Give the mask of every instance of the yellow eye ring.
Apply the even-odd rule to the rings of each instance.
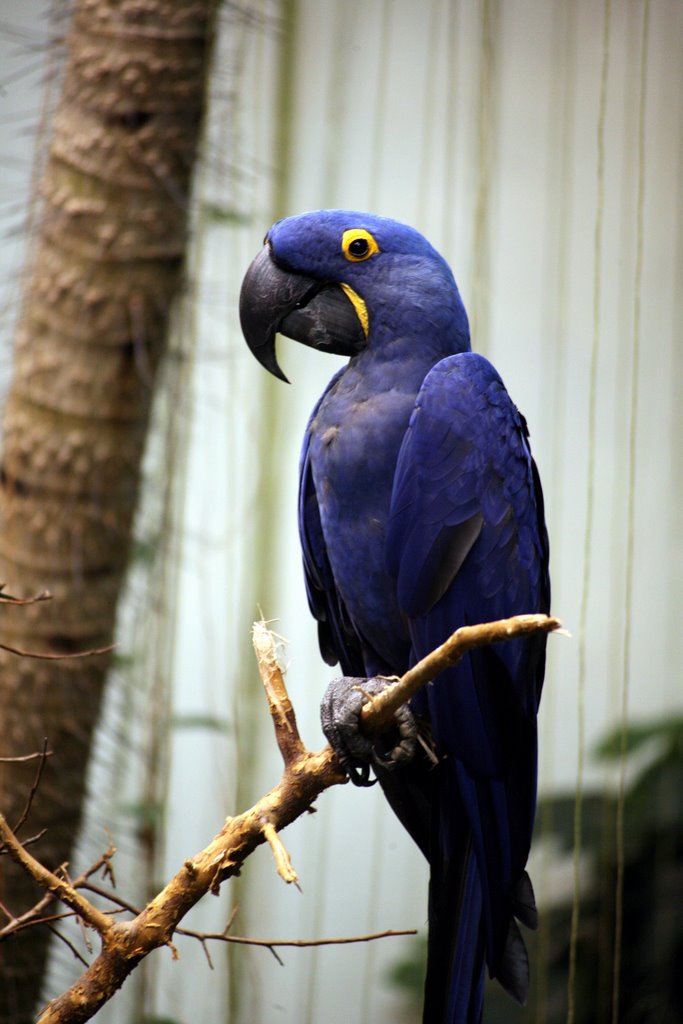
[[[345,258],[351,262],[361,262],[366,260],[376,253],[380,251],[379,247],[375,239],[368,231],[358,228],[344,230],[342,238],[342,251]]]

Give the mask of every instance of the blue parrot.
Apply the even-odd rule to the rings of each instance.
[[[537,715],[545,666],[545,634],[474,650],[423,690],[400,715],[393,735],[370,741],[359,732],[358,716],[363,700],[445,640],[457,627],[529,612],[549,612],[548,545],[540,480],[529,448],[527,427],[491,363],[471,350],[468,319],[449,265],[417,231],[393,220],[354,211],[322,210],[280,220],[270,229],[241,286],[240,315],[247,344],[265,368],[286,381],[276,359],[275,336],[278,332],[319,350],[349,356],[348,364],[334,375],[312,413],[304,438],[300,469],[299,524],[309,605],[318,623],[320,650],[328,664],[340,663],[344,676],[331,684],[322,704],[323,729],[353,781],[367,785],[371,765],[392,807],[430,863],[429,932],[424,1014],[425,1024],[475,1024],[482,1019],[485,968],[522,1004],[528,991],[528,958],[517,920],[532,928],[538,923],[533,890],[525,869],[533,830],[537,782]]]

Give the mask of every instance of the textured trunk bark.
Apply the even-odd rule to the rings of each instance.
[[[126,568],[144,444],[157,368],[164,353],[172,304],[180,289],[188,225],[189,192],[201,125],[214,18],[214,0],[77,0],[68,40],[67,61],[42,188],[42,212],[16,335],[14,374],[4,417],[4,446],[0,476],[0,578],[12,593],[26,594],[48,588],[54,600],[22,608],[0,607],[0,640],[25,649],[67,652],[107,644],[113,637],[117,604]],[[88,757],[107,670],[107,657],[53,663],[19,659],[0,652],[0,756],[22,755],[40,748],[45,736],[52,751],[23,835],[48,828],[34,852],[52,869],[68,859],[80,818]],[[0,1023],[28,1023],[40,991],[48,932],[35,928],[0,945]],[[0,806],[11,822],[22,813],[36,765],[0,765]],[[7,857],[0,857],[0,902],[17,916],[36,901],[37,893]]]

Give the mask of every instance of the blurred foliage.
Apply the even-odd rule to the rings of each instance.
[[[160,547],[160,539],[158,535],[143,537],[134,537],[132,540],[130,556],[131,563],[135,563],[150,566],[154,563],[158,555]]]
[[[683,1019],[683,718],[671,716],[667,719],[628,726],[623,735],[620,728],[604,738],[595,753],[603,762],[619,759],[623,749],[629,774],[636,774],[626,791],[624,806],[623,863],[623,921],[618,1019],[623,1024],[679,1024]],[[618,795],[612,791],[583,797],[582,889],[577,947],[577,971],[575,991],[575,1024],[600,1024],[612,1021],[616,894],[618,859],[617,831]],[[487,983],[484,1024],[564,1024],[567,1018],[567,994],[572,902],[564,898],[542,908],[539,932],[525,932],[531,965],[531,989],[528,1007],[518,1008],[495,983]],[[570,874],[573,845],[574,794],[549,797],[539,803],[538,833],[557,850]],[[389,979],[417,1009],[421,1002],[426,942],[415,941],[412,958],[396,964]]]
[[[118,805],[118,812],[134,821],[139,836],[144,841],[154,834],[163,820],[164,812],[164,806],[160,801],[150,800],[141,800],[143,801],[122,803]]]
[[[253,219],[251,215],[239,210],[218,203],[207,201],[201,203],[202,213],[207,220],[214,223],[219,223],[237,226],[251,226]]]
[[[196,729],[210,731],[229,735],[232,731],[232,725],[228,720],[219,716],[213,715],[206,713],[198,712],[196,713],[178,713],[171,716],[170,721],[171,728],[176,729]]]
[[[177,1019],[164,1016],[152,1016],[146,1015],[136,1020],[135,1024],[182,1024]]]

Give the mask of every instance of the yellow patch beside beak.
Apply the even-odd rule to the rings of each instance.
[[[367,308],[363,299],[347,284],[342,282],[340,286],[353,306],[365,336],[367,340],[369,330],[369,318]]]

